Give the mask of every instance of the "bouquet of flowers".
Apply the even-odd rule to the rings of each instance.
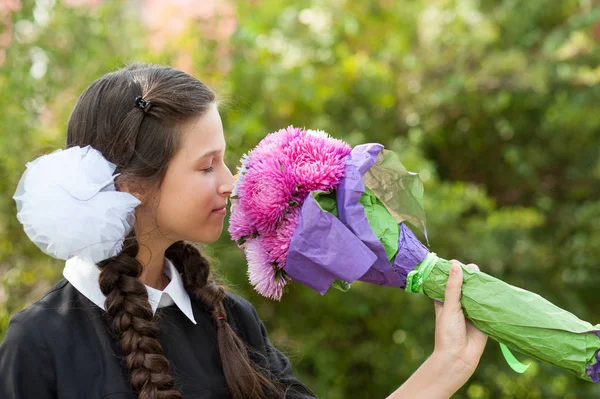
[[[407,171],[394,153],[375,143],[359,145],[354,148],[321,132],[291,127],[267,135],[252,151],[242,157],[233,193],[229,233],[246,255],[250,282],[261,295],[279,301],[288,285],[294,280],[324,295],[331,286],[346,291],[356,280],[379,285],[395,287],[414,293],[420,293],[442,302],[451,263],[429,251],[412,232],[406,223],[419,228],[426,235],[423,201],[423,186],[417,174]],[[600,371],[600,325],[593,325],[554,305],[537,294],[510,285],[483,272],[463,268],[464,276],[461,303],[465,315],[478,328],[499,343],[509,364],[515,371],[522,372],[527,368],[511,355],[508,347],[537,359],[557,366],[589,381],[597,382]]]

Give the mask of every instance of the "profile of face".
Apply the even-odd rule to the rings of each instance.
[[[168,165],[164,179],[157,191],[147,203],[143,203],[136,212],[137,220],[146,224],[142,230],[153,230],[160,234],[161,239],[170,243],[182,240],[204,243],[216,242],[222,232],[228,198],[232,191],[234,180],[232,174],[224,162],[225,142],[222,123],[216,104],[213,104],[200,116],[183,125],[181,129],[180,147]]]

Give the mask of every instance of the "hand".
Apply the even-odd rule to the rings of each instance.
[[[460,302],[463,275],[460,262],[452,261],[455,272],[451,272],[446,287],[444,304],[436,302],[435,307],[436,317],[435,348],[433,353],[410,378],[388,397],[388,399],[403,399],[407,398],[432,399],[449,398],[470,378],[477,366],[487,341],[487,336],[472,325],[470,321],[465,319]],[[478,266],[470,264],[465,267],[479,270]]]
[[[436,323],[435,338],[435,348],[432,356],[438,361],[445,363],[452,372],[458,388],[462,386],[474,372],[479,362],[487,341],[487,335],[476,328],[470,321],[465,318],[460,302],[463,273],[460,262],[453,260],[450,274],[446,287],[444,303],[435,302]],[[479,270],[475,264],[470,264],[464,267]]]

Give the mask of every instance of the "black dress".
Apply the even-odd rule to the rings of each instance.
[[[108,329],[105,312],[80,293],[64,278],[40,300],[11,319],[5,339],[0,348],[0,399],[38,399],[57,398],[64,399],[137,398],[126,378],[127,371],[123,364],[121,348]],[[175,305],[157,309],[160,326],[160,341],[165,355],[170,361],[177,388],[184,398],[230,398],[230,393],[226,384],[218,348],[216,330],[204,305],[191,298],[193,311],[197,324],[193,324]],[[289,360],[270,344],[266,330],[252,305],[238,296],[228,295],[225,304],[229,322],[251,348],[261,354],[254,358],[270,371],[275,379],[280,381],[287,393],[285,398],[315,398],[314,394],[293,376]]]

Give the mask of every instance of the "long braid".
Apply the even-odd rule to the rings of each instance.
[[[232,395],[233,399],[279,397],[284,397],[283,392],[260,371],[253,364],[249,357],[247,348],[243,340],[237,335],[228,322],[225,308],[223,302],[226,295],[225,289],[209,279],[210,273],[210,264],[201,254],[197,247],[184,241],[179,241],[170,246],[164,255],[168,258],[172,259],[182,275],[184,286],[190,295],[204,304],[210,311],[217,330],[219,350],[227,383]]]
[[[159,325],[153,318],[153,314],[146,289],[139,279],[143,266],[135,259],[138,249],[138,244],[132,232],[126,240],[126,245],[122,252],[117,256],[97,264],[101,270],[99,281],[100,289],[106,297],[105,305],[112,331],[119,340],[121,346],[131,385],[138,394],[140,399],[181,399],[182,395],[175,389],[174,379],[170,371],[169,361],[163,354],[162,348],[158,338]]]

